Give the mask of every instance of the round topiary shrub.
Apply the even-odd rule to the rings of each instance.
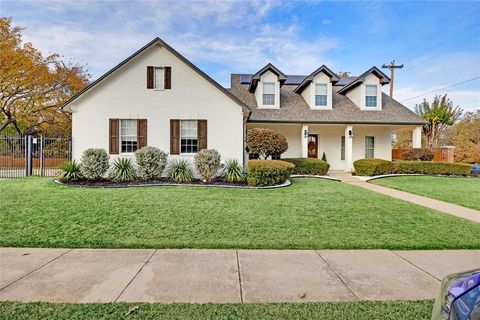
[[[273,155],[279,155],[285,152],[288,148],[288,144],[286,139],[284,135],[277,131],[271,129],[259,128],[248,129],[246,143],[246,151],[250,154],[256,155],[265,159]]]
[[[382,159],[371,158],[367,159],[361,159],[354,162],[354,166],[356,175],[361,176],[371,176],[389,174],[392,172],[392,167],[393,165],[391,161],[384,160]]]
[[[434,158],[434,150],[427,148],[412,148],[414,149],[409,149],[403,152],[402,154],[403,160],[411,160],[428,161],[432,161]]]
[[[104,149],[91,148],[86,150],[82,153],[81,164],[81,172],[84,177],[88,179],[99,179],[103,178],[109,167],[109,156]]]
[[[270,186],[280,184],[285,182],[290,176],[294,167],[293,164],[285,161],[277,160],[250,160],[247,166],[248,170],[247,177],[248,184],[254,186]]]
[[[217,150],[213,149],[204,149],[196,153],[194,161],[195,167],[197,171],[200,176],[202,181],[206,182],[210,182],[214,177],[220,168],[221,162],[221,157]]]
[[[154,147],[149,146],[145,146],[135,152],[135,156],[137,167],[137,174],[140,179],[145,180],[152,180],[160,178],[167,164],[167,160],[168,154],[159,149]]]
[[[315,158],[287,158],[281,160],[289,162],[295,165],[293,169],[293,174],[308,175],[322,175],[320,176],[326,175],[330,167],[330,165],[325,161]]]

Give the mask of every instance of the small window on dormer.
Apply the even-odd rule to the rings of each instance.
[[[275,105],[275,83],[263,83],[263,105]]]
[[[316,84],[315,90],[315,106],[327,106],[327,84]]]
[[[366,85],[366,89],[365,106],[368,107],[376,107],[377,105],[377,86],[375,85]]]

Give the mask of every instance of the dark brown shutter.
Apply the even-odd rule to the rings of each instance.
[[[197,128],[198,132],[198,151],[205,149],[207,149],[207,120],[198,120],[198,124]]]
[[[147,119],[138,119],[137,122],[137,148],[139,149],[143,147],[147,146]]]
[[[119,119],[109,119],[109,153],[112,154],[119,154]]]
[[[154,67],[152,66],[147,66],[147,89],[153,89],[154,81]]]
[[[170,154],[175,155],[181,154],[180,153],[180,120],[175,119],[171,119],[170,122]]]
[[[171,89],[171,67],[165,67],[164,70],[164,89]]]

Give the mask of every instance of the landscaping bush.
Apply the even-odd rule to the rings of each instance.
[[[110,173],[110,177],[112,180],[121,182],[130,181],[134,180],[136,177],[136,173],[131,159],[129,158],[119,158],[114,161],[111,172]]]
[[[135,155],[137,167],[137,173],[139,178],[143,180],[152,180],[160,178],[164,170],[167,163],[167,154],[158,148],[147,146],[136,151]]]
[[[203,149],[196,154],[194,161],[195,167],[203,182],[210,182],[214,177],[220,168],[221,164],[221,157],[217,150],[213,149]]]
[[[260,156],[266,159],[270,156],[275,155],[280,155],[285,152],[288,148],[288,144],[286,139],[284,135],[277,131],[270,129],[258,128],[248,129],[246,143],[246,151],[250,154]]]
[[[393,172],[399,174],[415,174],[438,175],[445,175],[468,176],[471,172],[472,166],[468,164],[454,163],[448,163],[425,161],[395,161],[393,165]]]
[[[290,176],[294,167],[292,163],[284,161],[278,160],[250,160],[248,164],[248,169],[247,180],[249,185],[258,186],[268,186],[280,184],[285,182]]]
[[[242,165],[235,159],[231,160],[227,160],[224,170],[222,174],[223,178],[228,182],[241,182],[245,181],[246,175],[245,176],[245,171]]]
[[[188,161],[189,160],[182,159],[178,160],[173,160],[169,166],[167,170],[167,175],[169,179],[175,182],[189,182],[193,180],[193,172]]]
[[[81,163],[81,172],[84,177],[88,179],[99,179],[103,177],[107,171],[109,167],[109,156],[104,149],[99,149],[91,148],[84,151],[82,155]]]
[[[281,160],[289,162],[295,165],[292,172],[294,174],[317,175],[326,175],[329,169],[330,165],[326,162],[322,160],[314,158],[287,158]]]
[[[387,160],[372,158],[367,159],[361,159],[354,162],[354,166],[356,175],[361,176],[371,176],[387,174],[391,173],[392,169],[392,162]]]
[[[60,173],[59,171],[58,178],[61,180],[77,180],[82,178],[81,169],[81,165],[74,160],[72,161],[67,161],[60,169]]]
[[[434,158],[434,150],[427,148],[412,148],[414,149],[409,149],[403,152],[402,154],[403,160],[413,160],[428,161],[432,161]]]

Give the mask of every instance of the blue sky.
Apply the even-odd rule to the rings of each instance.
[[[395,98],[411,108],[424,97],[430,99],[437,93],[447,93],[456,104],[467,110],[480,109],[480,79],[426,95],[427,92],[480,76],[480,1],[441,1],[343,2],[228,1],[15,1],[1,0],[0,5],[1,16],[12,17],[15,24],[24,27],[24,39],[31,42],[44,53],[55,52],[86,66],[94,79],[98,77],[155,37],[162,38],[224,86],[229,86],[230,73],[253,73],[270,61],[287,74],[308,74],[324,63],[335,71],[346,71],[356,76],[374,65],[379,66],[394,59],[406,66],[396,73]]]

